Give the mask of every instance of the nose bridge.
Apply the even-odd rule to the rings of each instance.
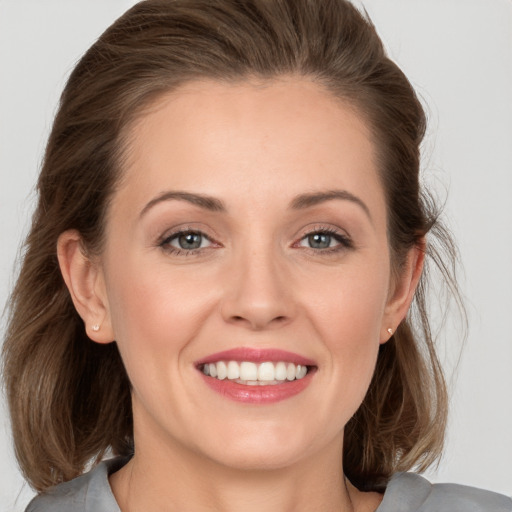
[[[291,294],[286,282],[286,274],[284,260],[284,256],[274,242],[267,239],[262,243],[255,244],[253,238],[253,243],[243,244],[238,250],[234,251],[232,264],[228,272],[229,276],[223,304],[223,314],[226,321],[243,323],[254,329],[262,329],[272,325],[281,324],[292,317],[292,305]]]

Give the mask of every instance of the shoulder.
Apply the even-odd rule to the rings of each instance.
[[[412,473],[397,473],[390,481],[386,490],[382,503],[377,512],[512,512],[512,499],[503,495],[489,491],[456,484],[432,484],[422,476]]]
[[[126,463],[126,459],[116,458],[101,463],[92,470],[70,481],[62,483],[35,497],[29,504],[24,512],[120,512],[119,508],[112,493],[107,477]]]

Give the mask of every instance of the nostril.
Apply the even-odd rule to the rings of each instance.
[[[246,320],[243,316],[235,315],[231,317],[233,318],[232,319],[236,321],[241,321]],[[274,318],[273,321],[282,321],[286,320],[287,317],[285,316],[278,316]]]
[[[281,315],[273,318],[270,322],[271,323],[282,323],[286,321],[287,320],[287,316]],[[235,315],[231,317],[233,321],[238,322],[249,321],[250,323],[250,319],[246,318],[243,316],[237,315]]]

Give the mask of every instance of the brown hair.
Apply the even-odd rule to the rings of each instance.
[[[379,168],[387,199],[389,235],[394,270],[398,273],[408,248],[422,246],[425,234],[435,229],[443,247],[448,249],[447,265],[429,242],[426,247],[452,286],[450,262],[455,260],[450,239],[439,224],[431,203],[421,195],[419,185],[419,147],[425,132],[425,114],[407,78],[387,56],[372,23],[346,0],[148,0],[138,3],[114,23],[85,54],[72,73],[62,95],[38,183],[39,201],[25,246],[21,271],[11,298],[9,323],[4,348],[4,380],[10,409],[16,454],[24,475],[35,489],[41,490],[82,473],[88,462],[100,460],[107,451],[128,455],[133,449],[130,385],[115,343],[100,346],[86,336],[83,323],[75,310],[59,270],[55,247],[60,234],[69,229],[79,230],[89,251],[101,251],[104,218],[122,168],[124,135],[131,122],[159,95],[191,80],[205,78],[230,81],[256,77],[267,79],[288,74],[309,77],[355,106],[371,127],[378,153]],[[396,470],[424,469],[437,459],[442,448],[447,404],[445,385],[432,340],[426,308],[425,274],[415,296],[415,320],[409,315],[389,341],[381,347],[375,374],[363,403],[346,427],[344,462],[345,474],[361,489],[378,489]]]

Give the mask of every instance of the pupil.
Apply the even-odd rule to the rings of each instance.
[[[330,246],[331,238],[331,236],[323,233],[314,233],[316,234],[309,235],[309,243],[312,248],[321,248],[319,249],[327,248]]]
[[[181,248],[186,249],[195,249],[201,247],[201,235],[196,233],[187,233],[179,237],[179,244]]]

